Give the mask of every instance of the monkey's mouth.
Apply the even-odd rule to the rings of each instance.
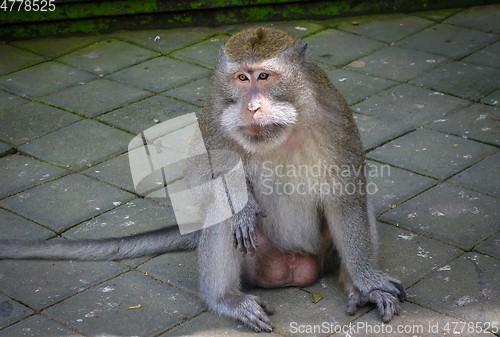
[[[273,126],[272,124],[268,125],[253,125],[245,127],[248,132],[253,136],[261,135],[262,134],[270,130]]]

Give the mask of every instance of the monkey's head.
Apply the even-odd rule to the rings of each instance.
[[[260,27],[240,32],[229,39],[220,53],[214,77],[215,88],[219,92],[217,106],[222,107],[222,111],[217,111],[220,124],[225,132],[242,146],[246,151],[254,153],[263,153],[285,142],[290,134],[299,117],[300,101],[299,96],[304,95],[301,75],[304,61],[306,45],[289,34],[279,30]]]

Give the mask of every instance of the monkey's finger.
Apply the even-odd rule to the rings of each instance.
[[[406,293],[403,285],[400,281],[395,279],[391,279],[391,281],[398,290],[399,290],[398,297],[401,302],[404,302],[406,299]]]
[[[348,303],[346,308],[346,312],[348,315],[352,315],[356,313],[358,302],[359,304],[360,298],[358,295],[351,295],[348,300]]]
[[[260,303],[259,303],[266,313],[266,314],[271,315],[273,315],[275,310],[275,307],[267,302],[261,300]]]
[[[258,241],[257,232],[256,234],[255,228],[252,228],[250,231],[250,232],[252,243],[253,248],[255,249],[259,246]]]
[[[266,212],[262,210],[259,210],[259,212],[257,214],[263,218],[266,218],[268,216]]]
[[[247,251],[249,252],[251,256],[254,256],[255,253],[255,249],[251,241],[250,236],[248,232],[249,230],[246,228],[242,230],[242,233],[244,245]]]
[[[243,243],[244,241],[242,232],[240,228],[237,228],[235,234],[236,239],[237,243],[237,249],[244,254],[248,253]]]

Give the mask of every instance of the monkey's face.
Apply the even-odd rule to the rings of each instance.
[[[292,103],[293,99],[287,90],[288,74],[284,74],[281,68],[269,61],[261,64],[247,64],[237,65],[227,72],[227,80],[226,93],[229,97],[227,106],[222,112],[221,123],[228,133],[234,139],[249,152],[264,152],[285,142],[291,131],[292,125],[297,121],[297,111]]]

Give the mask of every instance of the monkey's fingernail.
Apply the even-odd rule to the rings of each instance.
[[[262,218],[266,218],[268,216],[266,212],[260,212],[259,214]]]

